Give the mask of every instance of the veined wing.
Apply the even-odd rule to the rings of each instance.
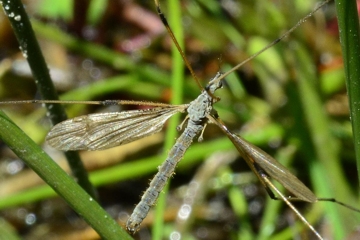
[[[295,176],[286,168],[281,164],[265,152],[264,151],[248,142],[241,137],[237,135],[230,132],[220,119],[211,116],[209,119],[219,127],[228,137],[230,139],[241,155],[246,161],[249,166],[256,174],[260,179],[260,181],[264,183],[263,181],[257,172],[254,165],[255,163],[262,169],[272,178],[273,178],[283,185],[284,187],[298,198],[304,201],[311,202],[316,202],[317,199],[313,192],[307,187]]]
[[[64,121],[54,126],[47,135],[46,140],[51,146],[57,149],[66,151],[83,150],[101,150],[125,144],[153,134],[159,132],[162,128],[166,120],[177,112],[184,112],[188,105],[175,105],[171,107],[160,107],[141,110],[135,110],[119,112],[102,113],[85,115]]]

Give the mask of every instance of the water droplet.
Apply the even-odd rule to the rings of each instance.
[[[181,239],[181,234],[178,232],[172,232],[169,237],[171,240],[177,240]]]
[[[28,55],[27,56],[27,51],[23,51],[22,53],[23,57],[27,59]]]
[[[32,213],[31,213],[27,215],[25,219],[25,223],[28,225],[33,225],[36,221],[36,215]]]
[[[10,174],[15,174],[22,170],[24,167],[24,163],[20,160],[13,160],[15,161],[11,161],[6,167],[7,172]]]

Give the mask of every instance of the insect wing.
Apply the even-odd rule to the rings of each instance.
[[[143,110],[137,110],[118,112],[91,114],[78,117],[64,121],[54,126],[48,134],[46,140],[49,145],[59,150],[67,151],[82,150],[101,150],[125,144],[153,134],[159,132],[162,128],[166,120],[174,114],[185,110],[185,106],[181,105],[180,106],[168,107],[164,108],[160,107]]]
[[[245,140],[241,137],[235,134],[231,133],[221,121],[214,117],[211,117],[210,120],[220,127],[220,128],[229,138],[250,167],[253,171],[255,169],[254,164],[255,163],[266,172],[269,176],[273,178],[283,185],[286,189],[296,196],[299,199],[309,202],[314,202],[318,200],[311,190],[307,187],[295,176],[286,168],[281,164],[269,155],[259,148],[253,145]],[[258,178],[260,176],[257,174]]]

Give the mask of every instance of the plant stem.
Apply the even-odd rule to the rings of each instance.
[[[41,95],[42,99],[53,100],[58,100],[58,96],[50,77],[49,70],[46,63],[30,23],[30,21],[21,1],[19,0],[13,0],[11,1],[3,2],[3,7],[5,14],[8,18],[13,29],[20,46],[23,56],[27,59],[36,83],[38,89]],[[89,180],[88,175],[79,156],[76,152],[64,152],[73,174],[79,183],[91,196],[96,197],[96,192]],[[65,111],[61,105],[57,104],[46,104],[48,115],[53,125],[58,123],[67,119]]]
[[[348,92],[350,111],[350,117],[351,119],[357,164],[358,174],[360,171],[360,124],[360,93],[359,89],[360,79],[360,73],[359,69],[360,63],[360,48],[359,25],[359,21],[357,9],[356,0],[335,0],[338,21],[340,41],[342,48],[343,59],[346,78],[347,92]],[[359,185],[360,183],[360,175],[358,175],[359,179]]]

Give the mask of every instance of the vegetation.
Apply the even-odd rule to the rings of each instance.
[[[358,25],[349,26],[357,21],[357,13],[349,20],[341,17],[341,13],[351,13],[347,8],[356,1],[337,1],[337,14],[341,22],[343,46],[340,46],[334,4],[330,4],[307,21],[288,37],[229,76],[223,90],[217,91],[222,100],[214,106],[228,127],[263,149],[285,165],[320,197],[331,197],[356,206],[358,185],[356,166],[356,157],[360,151],[354,148],[351,126],[358,126],[355,107],[350,123],[347,94],[351,94],[351,104],[356,102],[359,94],[353,84],[357,82],[357,55],[356,46]],[[27,136],[40,146],[51,126],[41,105],[1,105],[7,115],[0,118],[1,138],[32,170],[23,167],[14,154],[2,149],[2,171],[5,176],[0,185],[0,208],[5,224],[1,224],[0,235],[7,233],[9,237],[43,238],[57,235],[61,237],[90,238],[94,234],[56,195],[49,185],[104,238],[123,239],[128,236],[117,226],[110,216],[123,224],[165,156],[177,135],[176,126],[184,116],[177,116],[165,126],[166,140],[162,134],[103,152],[85,152],[80,154],[86,171],[72,167],[72,172],[88,173],[92,184],[97,188],[99,202],[109,215],[88,195],[58,167],[67,165],[61,154],[50,149],[46,150],[57,165],[46,157],[41,149],[31,143]],[[188,103],[199,94],[199,89],[183,65],[160,21],[151,2],[144,3],[132,2],[121,5],[116,1],[94,1],[89,5],[75,4],[70,1],[40,1],[39,5],[28,4],[26,8],[49,67],[58,92],[63,100],[90,100],[123,99],[178,103]],[[168,195],[162,194],[156,212],[165,212],[165,217],[151,213],[143,225],[142,236],[147,237],[151,228],[154,239],[159,239],[161,234],[168,236],[176,229],[184,237],[203,239],[291,239],[311,234],[282,202],[271,200],[241,158],[229,154],[236,150],[216,127],[209,125],[202,143],[195,142],[179,165],[169,187]],[[183,33],[179,40],[203,85],[218,71],[226,71],[267,45],[296,23],[316,6],[317,1],[221,1],[180,1],[159,2],[176,35]],[[1,39],[6,39],[0,46],[2,70],[0,96],[3,101],[33,99],[37,97],[37,89],[30,74],[24,76],[18,69],[26,63],[8,26],[0,29]],[[331,203],[302,204],[295,204],[322,236],[343,239],[354,231],[360,215]],[[73,117],[96,112],[128,110],[130,106],[114,106],[108,107],[73,104],[65,106],[68,116]],[[199,182],[200,190],[190,194],[196,201],[192,208],[192,218],[186,221],[176,220],[178,208],[188,199],[187,191],[193,190],[192,178]],[[345,71],[352,81],[345,81],[341,47],[346,52],[344,62],[351,60]],[[29,56],[23,51],[28,60],[38,66],[38,58]],[[32,169],[45,180],[47,185],[40,183]],[[15,230],[7,223],[14,223]]]

